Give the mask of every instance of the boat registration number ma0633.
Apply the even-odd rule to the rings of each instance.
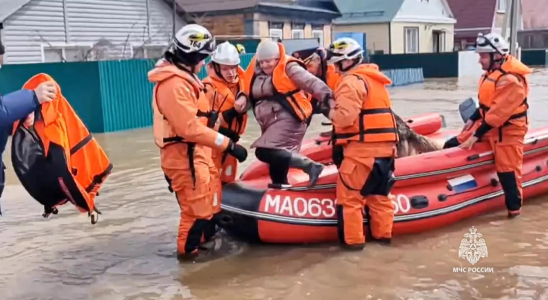
[[[334,199],[324,198],[313,198],[295,197],[276,195],[275,196],[267,194],[264,200],[264,212],[296,217],[328,218],[334,218],[336,215],[336,202]]]
[[[274,196],[267,194],[263,202],[263,212],[295,217],[328,218],[335,218],[337,201],[335,199],[312,197],[308,198],[302,197],[296,197],[277,195]],[[411,207],[410,200],[405,194],[399,194],[392,197],[392,201],[394,208],[394,214],[410,212]]]

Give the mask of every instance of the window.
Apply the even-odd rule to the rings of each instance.
[[[533,35],[531,34],[527,34],[529,35],[525,35],[525,41],[523,47],[524,45],[524,48],[528,49],[533,48]]]
[[[417,27],[406,27],[404,28],[405,36],[404,34],[405,53],[418,53],[419,51],[419,28]]]
[[[497,11],[503,13],[507,12],[506,11],[506,0],[498,0],[497,3]]]
[[[433,47],[432,52],[435,53],[445,52],[446,44],[445,45],[446,36],[444,31],[437,30],[433,30],[435,31],[432,31],[432,36],[433,44],[432,42]]]
[[[270,22],[269,25],[269,34],[272,40],[276,41],[281,40],[282,40],[283,36],[283,23],[279,22]]]
[[[51,48],[44,48],[44,51],[43,62],[63,62],[64,60],[63,49],[61,48],[53,48],[49,47]]]
[[[91,46],[65,45],[43,45],[43,62],[64,62],[87,61],[92,60],[93,56],[93,50]]]
[[[543,41],[543,48],[548,48],[548,34],[544,34],[542,35]]]
[[[91,47],[74,47],[70,46],[64,48],[65,54],[65,58],[67,62],[86,61],[90,58],[91,51]]]
[[[323,47],[324,45],[323,26],[324,25],[312,25],[312,38],[314,38],[318,40],[320,46]]]
[[[150,59],[154,59],[161,58],[167,48],[167,45],[142,45],[138,46],[133,46],[132,49],[133,53],[131,57],[139,59],[138,58],[144,59],[145,58]]]
[[[292,26],[292,39],[304,39],[304,30],[305,24],[301,23],[293,23]]]

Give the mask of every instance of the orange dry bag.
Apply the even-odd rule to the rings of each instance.
[[[95,198],[101,185],[113,169],[111,163],[103,150],[63,96],[57,83],[56,97],[53,101],[43,103],[35,112],[35,124],[29,128],[25,126],[23,120],[16,122],[13,132],[11,157],[14,170],[21,183],[33,198],[44,206],[44,217],[58,213],[57,206],[70,202],[74,204],[80,212],[87,212],[93,225],[97,222],[97,216],[100,212],[95,205]],[[48,74],[38,74],[30,79],[22,88],[32,90],[45,81],[55,82]]]

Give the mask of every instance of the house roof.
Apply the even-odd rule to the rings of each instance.
[[[447,0],[453,14],[457,21],[455,25],[455,30],[466,29],[492,28],[494,15],[496,10],[497,0]]]
[[[334,0],[342,16],[341,18],[334,20],[334,24],[344,25],[345,24],[383,23],[392,21],[401,7],[405,0],[358,0],[360,1],[352,0]]]
[[[548,19],[546,16],[545,10],[548,5],[548,0],[521,0],[523,25],[523,30],[531,30],[548,29]]]
[[[272,7],[283,8],[287,9],[300,10],[313,12],[324,13],[339,15],[340,14],[336,11],[331,10],[322,8],[308,6],[296,4],[277,3],[269,2],[262,2],[258,4],[259,6]]]
[[[272,0],[271,1],[265,0],[176,0],[178,4],[185,12],[192,13],[222,11],[229,11],[257,7],[261,6],[275,8],[279,8],[332,14],[338,14],[338,11],[328,9],[326,5],[320,5],[324,2],[323,4],[329,4],[332,0],[305,0],[283,3]]]
[[[249,8],[257,6],[260,0],[176,0],[179,7],[183,9],[184,11],[189,13],[200,12],[207,12],[218,11],[233,10]]]
[[[22,7],[31,1],[32,0],[0,0],[0,22],[2,22]]]

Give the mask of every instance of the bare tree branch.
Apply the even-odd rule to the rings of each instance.
[[[155,33],[151,35],[151,37],[143,41],[143,43],[138,47],[134,50],[133,56],[132,58],[136,59],[136,55],[140,50],[144,50],[145,46],[151,42],[152,42],[153,38],[163,33],[168,32],[167,29],[168,26],[165,24],[170,24],[166,22],[165,21],[164,26],[160,26],[160,30],[159,28]]]
[[[48,45],[50,48],[55,49],[55,47],[45,38],[41,35],[40,31],[36,30],[35,31],[37,35],[40,39],[40,41]],[[62,62],[66,62],[66,60],[64,56],[62,54],[62,49],[58,49],[61,51],[61,54],[57,53],[58,54],[61,61]]]
[[[125,54],[126,48],[129,42],[129,40],[133,32],[133,29],[137,23],[139,23],[140,20],[137,20],[137,21],[133,23],[130,29],[123,46],[123,49],[122,54],[124,58],[125,56]],[[146,28],[148,25],[148,24],[144,27]]]

